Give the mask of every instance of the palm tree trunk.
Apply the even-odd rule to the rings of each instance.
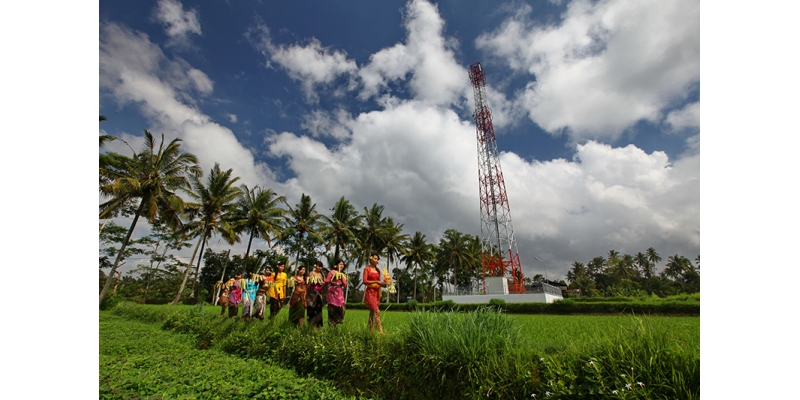
[[[110,219],[111,218],[106,218],[103,223],[99,229],[99,230],[101,233],[103,229],[106,224]]]
[[[112,291],[112,297],[116,292],[118,287],[121,281],[121,272],[119,271],[117,271],[117,278],[116,283]]]
[[[198,250],[200,247],[201,243],[205,237],[205,226],[201,234],[192,256],[190,262],[185,271],[183,279],[176,296],[170,305],[177,305],[181,297],[183,292],[192,266]]]
[[[113,275],[116,271],[118,267],[121,260],[123,254],[126,248],[129,243],[134,229],[139,218],[140,214],[144,207],[144,199],[140,200],[140,205],[135,214],[131,225],[124,241],[121,247],[113,266],[109,273],[109,277],[99,295],[99,303],[101,303],[110,286]]]
[[[457,272],[457,264],[453,269],[453,275],[454,279],[453,280],[454,284],[453,286],[454,294],[457,295],[458,295],[458,291]]]
[[[296,257],[296,268],[293,272],[293,273],[300,269],[300,262],[299,260],[300,254],[302,247],[302,233],[300,233],[298,243],[298,249]]]
[[[195,271],[194,278],[189,298],[194,298],[195,296],[195,288],[199,275],[200,264],[201,264],[203,256],[203,252],[205,244],[208,241],[204,240],[203,240],[200,251],[200,254],[198,259],[198,263]]]
[[[247,248],[245,255],[244,261],[245,263],[245,268],[247,267],[248,259],[252,241],[253,237],[253,232],[251,232],[250,235]]]
[[[348,302],[349,289],[350,285],[350,277],[348,273],[347,276],[347,283],[345,289],[345,302]]]
[[[417,270],[415,267],[414,274],[414,295],[413,299],[416,300],[417,292]]]
[[[150,269],[146,283],[146,286],[144,290],[142,304],[146,303],[147,290],[148,291],[152,276],[154,272],[153,269],[153,260],[151,257],[150,265]],[[154,254],[156,252],[160,244],[161,239],[159,239],[154,250]]]
[[[164,252],[162,254],[161,258],[156,265],[155,270],[156,271],[150,271],[152,272],[149,279],[148,280],[145,290],[145,295],[149,290],[149,286],[151,282],[152,275],[157,271],[159,270],[161,264],[163,259],[165,258],[166,254],[169,250],[170,248],[168,243],[164,248]],[[146,301],[146,296],[145,299]]]

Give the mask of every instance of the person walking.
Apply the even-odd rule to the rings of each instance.
[[[229,302],[228,300],[230,292],[230,287],[227,282],[221,284],[221,291],[219,299],[219,304],[221,307],[221,311],[220,316],[224,318],[227,310],[228,310]]]
[[[294,287],[292,296],[289,302],[289,322],[290,322],[301,327],[304,325],[304,321],[306,304],[306,289],[305,276],[306,268],[302,265],[298,270],[296,275],[291,278],[290,284]]]
[[[245,320],[252,321],[253,315],[253,303],[254,303],[259,284],[258,280],[256,278],[256,272],[251,273],[249,278],[244,280],[243,295],[243,304],[242,311],[241,320]]]
[[[330,270],[325,280],[327,287],[327,294],[326,298],[327,304],[329,325],[334,326],[343,323],[345,311],[344,305],[345,301],[343,289],[347,284],[347,278],[343,271],[345,264],[341,259],[337,259],[334,263],[333,269]]]
[[[272,272],[270,267],[266,267],[264,274],[261,278],[260,285],[257,290],[256,295],[254,306],[254,316],[260,320],[263,320],[267,301],[267,291],[269,287],[273,285],[274,276],[272,276]]]
[[[378,268],[379,256],[376,252],[372,252],[369,258],[369,264],[364,269],[362,281],[366,287],[365,294],[365,304],[369,311],[368,328],[371,330],[377,328],[380,333],[384,333],[381,322],[379,309],[380,303],[381,289],[387,285],[381,278],[381,273]]]
[[[306,280],[307,284],[307,289],[306,300],[308,321],[309,325],[318,328],[323,327],[323,317],[322,313],[323,307],[323,298],[322,291],[325,279],[322,273],[323,263],[317,259],[314,264],[314,271],[311,272]]]
[[[228,301],[229,305],[228,310],[228,314],[229,318],[233,318],[237,317],[239,311],[238,306],[241,302],[242,296],[242,283],[241,274],[237,274],[230,282],[229,280],[230,287],[230,291]]]
[[[280,312],[286,297],[287,275],[284,271],[285,267],[284,262],[279,262],[277,268],[277,272],[274,277],[273,285],[268,290],[270,305],[270,314],[269,318],[271,319]]]

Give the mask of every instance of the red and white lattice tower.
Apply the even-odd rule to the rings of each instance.
[[[525,293],[518,251],[513,229],[509,204],[499,158],[492,122],[491,110],[488,106],[485,84],[485,74],[479,62],[470,66],[469,76],[474,89],[475,111],[473,115],[476,125],[478,150],[480,207],[481,215],[482,262],[484,276],[503,276],[507,273],[511,275],[512,283],[509,288],[511,293]]]

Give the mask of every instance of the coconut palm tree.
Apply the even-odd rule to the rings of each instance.
[[[106,143],[116,140],[117,140],[117,138],[111,135],[100,135],[99,138],[99,147],[103,147]],[[99,118],[99,122],[102,122],[107,120],[108,119],[104,116],[100,115]]]
[[[267,242],[268,246],[272,247],[271,235],[277,238],[280,234],[286,211],[282,206],[286,201],[285,196],[278,196],[271,188],[263,189],[257,185],[251,189],[244,184],[239,187],[241,192],[237,204],[237,208],[232,217],[233,228],[238,232],[244,232],[249,235],[248,244],[244,258],[246,264],[249,257],[253,238],[262,238]]]
[[[100,206],[100,218],[108,218],[132,201],[139,200],[139,205],[133,213],[133,219],[127,234],[109,274],[113,277],[139,218],[143,216],[152,222],[158,217],[170,226],[180,226],[181,222],[178,214],[183,208],[183,200],[175,193],[179,190],[189,191],[190,184],[187,177],[202,174],[194,155],[180,152],[180,139],[175,139],[165,145],[163,133],[160,144],[157,148],[152,135],[145,129],[143,149],[138,153],[134,152],[132,157],[116,155],[99,173],[110,182],[100,187],[101,194],[111,198]],[[108,280],[98,296],[101,303],[108,290],[111,280]]]
[[[645,279],[650,279],[654,274],[653,265],[648,258],[647,255],[641,252],[639,252],[634,255],[634,259],[635,263],[638,267]]]
[[[587,274],[593,277],[603,272],[605,267],[607,263],[604,257],[599,256],[593,258],[586,266],[587,270]]]
[[[195,278],[193,282],[193,287],[197,279],[206,241],[216,233],[221,233],[224,239],[229,243],[235,243],[238,238],[231,224],[231,219],[237,209],[236,201],[242,191],[234,185],[240,177],[232,177],[233,170],[222,171],[218,163],[215,163],[205,183],[200,181],[200,176],[191,177],[192,190],[187,193],[195,201],[187,205],[187,213],[190,218],[197,218],[192,225],[193,233],[199,236],[198,242],[193,253],[191,260],[184,274],[183,279],[172,305],[177,305],[182,295],[195,258],[199,248],[200,254],[195,271]]]
[[[418,231],[417,230],[412,238],[405,243],[405,251],[401,260],[407,267],[413,267],[414,271],[414,283],[413,298],[417,299],[417,276],[418,270],[428,263],[433,260],[434,254],[432,251],[432,246],[427,243],[425,235]]]
[[[336,247],[333,256],[333,260],[340,259],[340,251],[347,248],[357,241],[357,231],[363,227],[361,222],[363,217],[360,215],[352,204],[342,196],[337,202],[331,210],[331,216],[322,216],[323,226],[320,230],[323,238],[327,245],[328,252],[331,247]]]
[[[678,254],[668,257],[665,268],[662,274],[675,280],[679,280],[685,272],[689,270],[688,264],[690,264],[688,259]]]
[[[316,204],[311,202],[311,197],[303,193],[301,196],[300,202],[293,207],[287,204],[288,210],[284,216],[285,221],[287,225],[287,229],[284,234],[285,237],[294,237],[296,241],[295,244],[297,248],[296,260],[297,266],[299,269],[301,257],[301,250],[309,246],[303,241],[310,240],[313,242],[322,242],[322,237],[318,234],[323,216],[316,211]]]
[[[575,288],[579,289],[582,296],[589,296],[592,292],[596,290],[596,284],[591,278],[586,275],[577,275],[573,283],[572,281],[571,283]]]
[[[370,209],[364,208],[362,228],[358,230],[357,236],[361,246],[358,252],[359,266],[364,265],[371,252],[380,250],[382,246],[381,240],[386,236],[387,223],[382,214],[384,210],[384,206],[374,203]]]
[[[652,293],[651,286],[651,279],[654,275],[654,264],[650,262],[646,254],[639,252],[633,257],[635,262],[642,274],[646,283],[646,288],[648,293]]]
[[[474,251],[470,251],[469,241],[470,237],[454,229],[449,229],[445,231],[443,238],[440,241],[439,246],[440,254],[437,255],[437,262],[447,266],[447,269],[453,270],[453,280],[454,288],[457,292],[458,282],[458,271],[461,270],[463,271],[465,267],[471,266],[476,263]]]
[[[584,264],[576,261],[572,263],[572,268],[567,274],[567,280],[572,284],[579,276],[586,275],[586,269]]]
[[[396,262],[399,258],[404,255],[405,247],[403,243],[409,239],[408,234],[402,233],[403,224],[395,223],[391,217],[386,217],[383,224],[383,232],[380,239],[380,252],[386,253],[387,263],[391,264]]]
[[[653,247],[649,247],[645,252],[646,255],[648,259],[652,264],[654,274],[658,262],[662,261],[662,258],[656,251]]]

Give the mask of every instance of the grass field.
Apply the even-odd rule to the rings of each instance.
[[[144,306],[127,303],[112,312],[127,318],[160,323],[163,329],[191,333],[195,345],[189,349],[208,348],[218,354],[228,353],[242,359],[253,358],[322,379],[337,382],[341,393],[387,399],[462,398],[529,398],[532,393],[541,398],[622,398],[693,399],[699,397],[699,317],[536,315],[511,315],[488,311],[463,313],[445,312],[381,312],[386,336],[377,335],[366,330],[367,310],[348,310],[343,325],[337,328],[299,329],[288,324],[286,309],[273,321],[242,322],[219,317],[220,307],[176,306]],[[106,332],[101,329],[101,349]]]
[[[99,397],[104,399],[165,398],[292,399],[353,399],[339,393],[331,383],[312,378],[303,378],[291,371],[260,360],[247,360],[214,350],[198,350],[195,346],[195,337],[161,330],[161,324],[127,320],[106,312],[100,312],[100,356]]]

